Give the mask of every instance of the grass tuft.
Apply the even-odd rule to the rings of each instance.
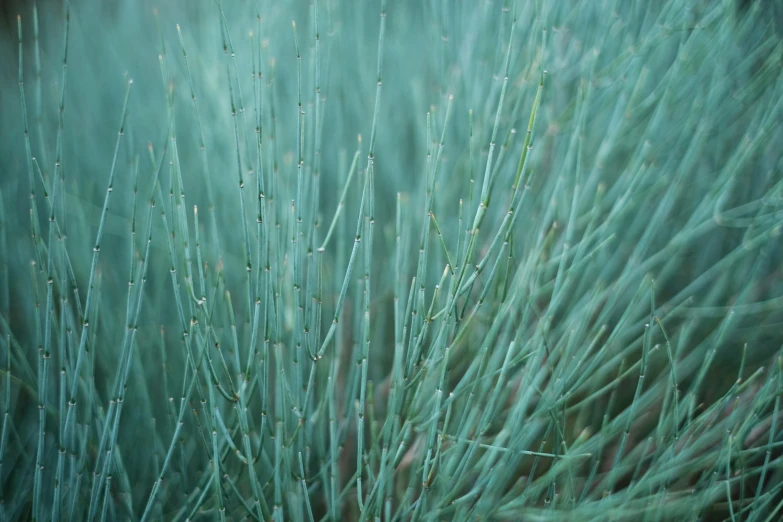
[[[772,3],[728,0],[719,2],[576,0],[572,2],[298,1],[283,5],[268,0],[110,3],[87,0],[39,0],[6,9],[0,52],[0,505],[0,520],[276,521],[711,520],[773,522],[783,510],[783,434],[780,417],[783,388],[783,242],[782,14]]]

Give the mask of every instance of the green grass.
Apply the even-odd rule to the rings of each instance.
[[[783,511],[783,352],[783,228],[782,36],[773,2],[608,0],[455,2],[299,0],[102,3],[89,0],[37,0],[13,12],[0,48],[0,510],[0,520],[557,521],[779,520]]]

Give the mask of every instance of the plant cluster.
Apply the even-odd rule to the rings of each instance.
[[[39,0],[19,7],[0,52],[0,520],[488,521],[691,520],[772,521],[783,518],[783,334],[783,127],[783,41],[770,3],[722,1],[572,0],[552,1],[345,0],[116,2]]]

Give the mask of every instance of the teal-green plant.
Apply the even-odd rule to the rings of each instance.
[[[783,159],[783,43],[776,3],[735,1],[491,0],[484,2],[419,0],[238,0],[103,2],[92,0],[39,0],[8,8],[0,52],[0,520],[515,521],[717,520],[771,522],[783,518],[783,334]]]

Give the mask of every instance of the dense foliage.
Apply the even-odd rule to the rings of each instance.
[[[19,5],[0,43],[0,520],[19,520],[432,520],[684,520],[776,521],[783,517],[783,352],[783,159],[783,75],[779,4],[774,2],[605,0],[425,0],[165,1],[40,0]]]

